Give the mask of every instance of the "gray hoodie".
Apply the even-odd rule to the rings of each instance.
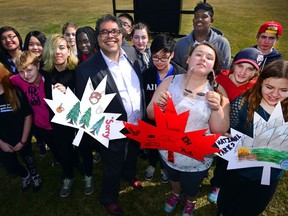
[[[228,69],[230,68],[231,58],[231,50],[229,42],[223,35],[221,31],[217,29],[211,28],[210,32],[211,32],[209,37],[207,41],[208,42],[212,44],[217,48],[220,59],[220,63],[221,69]],[[187,69],[187,63],[186,65],[187,55],[190,44],[194,44],[195,43],[193,35],[194,31],[193,29],[190,34],[184,37],[179,39],[176,44],[174,57],[173,59],[176,63],[180,64],[183,68]]]

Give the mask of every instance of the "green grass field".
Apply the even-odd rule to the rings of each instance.
[[[74,183],[71,195],[67,198],[59,198],[61,170],[60,166],[51,167],[51,154],[43,158],[38,156],[38,148],[34,147],[36,158],[43,181],[43,188],[37,193],[33,194],[32,190],[22,194],[19,179],[7,175],[4,169],[0,166],[0,216],[71,216],[103,216],[107,215],[105,210],[98,201],[102,178],[101,173],[102,169],[101,163],[94,165],[94,179],[97,190],[90,196],[85,196],[83,192],[83,184],[82,177],[76,170]],[[20,33],[23,39],[30,30],[41,30],[47,35],[54,33],[60,33],[62,24],[71,20],[81,26],[88,25],[95,27],[95,20],[103,14],[112,13],[112,1],[108,0],[57,1],[49,0],[36,1],[20,0],[14,1],[0,0],[0,26],[9,25],[15,27]],[[225,0],[206,0],[215,7],[215,18],[214,27],[221,29],[230,42],[233,56],[241,49],[256,44],[255,36],[260,25],[264,22],[274,20],[282,23],[284,31],[276,47],[288,60],[288,22],[287,15],[288,7],[287,0],[272,1],[268,0],[241,0],[237,1]],[[160,216],[165,215],[162,209],[164,201],[167,197],[170,190],[169,185],[160,183],[160,173],[158,172],[153,182],[143,181],[144,189],[140,191],[135,191],[126,182],[122,182],[119,201],[127,216]],[[286,171],[272,201],[262,216],[286,216],[288,211],[288,175]],[[209,179],[205,179],[201,187],[201,191],[195,212],[196,216],[207,216],[216,215],[217,209],[216,205],[208,203],[206,196],[209,190]],[[191,30],[192,15],[182,15],[181,34],[188,34]],[[149,163],[145,160],[139,159],[138,170],[138,177],[142,181],[145,168]],[[117,9],[131,9],[133,0],[119,0],[117,4]],[[183,0],[183,9],[192,10],[198,1]],[[180,215],[183,205],[181,204],[176,211],[172,216]],[[245,199],[242,206],[245,207]]]
[[[80,26],[89,25],[95,28],[95,22],[97,18],[103,14],[109,13],[113,13],[112,0],[84,0],[80,1],[74,0],[66,1],[44,0],[40,1],[32,0],[20,0],[14,1],[0,0],[0,12],[1,16],[0,21],[0,26],[6,25],[10,25],[16,28],[24,38],[27,33],[32,30],[39,30],[48,35],[52,33],[61,33],[61,27],[65,22],[72,21],[76,23]],[[213,5],[215,12],[214,23],[214,27],[221,29],[229,41],[231,46],[232,54],[235,55],[239,50],[256,43],[256,34],[261,24],[267,21],[279,21],[283,26],[283,35],[280,39],[276,47],[283,54],[286,59],[288,58],[288,22],[287,15],[288,5],[286,0],[278,0],[274,1],[266,0],[241,0],[237,1],[229,0],[206,0]],[[193,15],[182,15],[181,29],[180,34],[187,34],[191,31],[192,25],[191,21]],[[116,3],[117,9],[133,9],[133,0],[118,0]],[[182,10],[193,10],[198,0],[182,0],[183,3]]]

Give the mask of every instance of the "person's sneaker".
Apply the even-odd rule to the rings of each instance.
[[[98,152],[96,152],[94,157],[93,158],[93,163],[96,164],[99,162],[100,162],[101,158],[101,154]]]
[[[167,201],[165,202],[164,206],[164,210],[166,213],[170,213],[174,211],[175,208],[181,199],[182,199],[180,195],[176,195],[175,193],[171,192],[171,194]]]
[[[212,203],[217,203],[218,195],[220,191],[220,188],[216,187],[212,187],[211,190],[208,195],[208,201]]]
[[[164,183],[168,183],[169,181],[169,177],[167,171],[165,169],[161,169],[161,182]]]
[[[145,173],[144,178],[149,181],[151,181],[153,179],[154,175],[155,168],[153,166],[149,165],[145,171]]]
[[[40,190],[42,183],[42,182],[41,178],[39,174],[38,174],[34,176],[32,176],[33,186],[33,192],[36,192]]]
[[[26,177],[22,178],[21,177],[22,187],[22,191],[25,192],[28,190],[31,182],[31,176],[29,171],[28,174]]]
[[[43,157],[45,156],[47,152],[46,148],[46,144],[44,143],[37,143],[39,147],[39,154],[42,158]]]
[[[182,214],[182,216],[192,216],[194,215],[194,211],[196,203],[196,201],[191,202],[187,200],[186,200],[184,208]]]
[[[94,191],[94,186],[92,176],[86,176],[85,174],[84,181],[84,194],[87,195],[91,195]]]
[[[107,207],[106,208],[106,209],[109,213],[109,215],[117,216],[121,216],[123,215],[123,211],[119,204],[115,203],[111,203],[103,206]]]
[[[62,187],[60,191],[60,197],[64,197],[62,198],[69,196],[70,194],[73,182],[73,179],[70,179],[66,178],[63,180],[63,184]]]

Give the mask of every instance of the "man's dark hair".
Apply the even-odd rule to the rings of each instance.
[[[176,42],[171,36],[164,34],[159,34],[155,36],[152,42],[150,48],[151,50],[151,54],[154,54],[160,51],[161,50],[163,50],[164,53],[171,53],[175,50],[175,46]]]
[[[195,13],[199,10],[202,9],[208,12],[212,19],[214,15],[214,11],[213,8],[209,3],[199,2],[194,9],[194,13]]]
[[[100,26],[103,22],[107,22],[109,21],[117,23],[118,27],[122,34],[123,34],[123,28],[121,22],[119,18],[110,14],[107,14],[101,17],[96,21],[96,25],[95,29],[96,33],[96,39],[99,35],[100,30]]]

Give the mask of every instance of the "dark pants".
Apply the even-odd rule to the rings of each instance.
[[[252,181],[245,177],[241,175],[234,172],[227,171],[221,187],[217,202],[218,208],[218,215],[229,216],[257,216],[261,214],[265,209],[271,200],[276,190],[279,180],[271,181],[269,185],[261,185],[259,181]]]
[[[220,157],[216,156],[214,157],[214,161],[216,161],[215,170],[214,168],[213,176],[210,180],[210,183],[212,187],[216,187],[220,188],[227,169],[228,162],[224,159]]]
[[[120,145],[125,145],[121,151],[112,151],[101,144],[100,147],[101,158],[103,165],[103,180],[100,198],[100,203],[104,205],[110,204],[116,202],[117,202],[120,188],[120,184],[121,178],[127,181],[131,181],[135,177],[136,173],[137,160],[137,156],[139,149],[139,144],[132,140],[128,141],[124,139]]]
[[[35,160],[35,159],[32,152],[31,142],[28,142],[19,152],[19,153],[22,157],[27,169],[25,168],[18,159],[18,153],[10,153],[4,152],[0,149],[0,161],[8,173],[9,173],[23,178],[28,176],[27,170],[28,169],[31,175],[34,176],[38,174],[38,171],[36,167]]]
[[[79,152],[82,159],[83,165],[83,171],[86,176],[92,176],[93,166],[93,156],[92,152],[95,147],[95,144],[96,140],[89,135],[85,134],[86,135],[83,135],[80,145],[74,150]],[[77,163],[78,162],[76,161],[73,163]],[[79,161],[78,161],[79,164],[81,162]],[[97,144],[98,146],[98,143]]]
[[[158,162],[160,159],[160,155],[158,149],[149,149],[149,165],[150,165],[154,167],[156,167]],[[163,169],[163,165],[161,162],[160,165],[161,169]]]
[[[208,174],[208,171],[209,169],[203,171],[191,172],[185,172],[177,170],[174,169],[169,166],[161,159],[161,161],[163,164],[169,176],[169,179],[175,182],[180,182],[184,195],[191,197],[195,197],[199,194],[200,186],[201,184]]]
[[[58,157],[57,152],[55,144],[56,144],[53,138],[53,130],[48,130],[35,126],[34,127],[34,135],[37,140],[37,141],[41,141],[48,145],[49,148],[53,156],[56,160],[57,161],[59,161],[59,155]]]
[[[75,135],[73,130],[75,129],[64,126],[55,124],[53,124],[53,136],[56,153],[58,158],[57,158],[61,166],[62,166],[64,178],[66,178],[73,179],[74,175],[73,171],[74,163],[74,151],[72,143]]]

